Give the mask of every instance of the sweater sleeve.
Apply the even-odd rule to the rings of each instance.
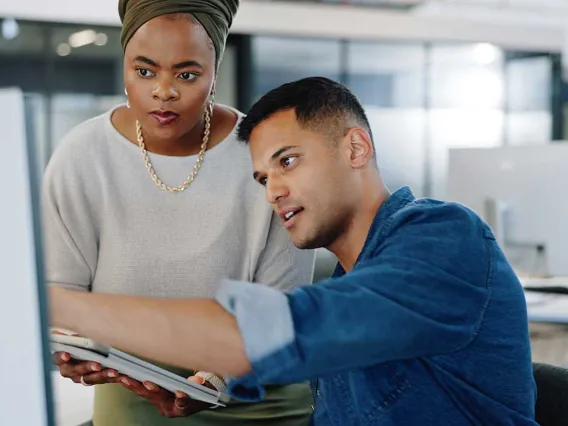
[[[46,283],[60,285],[77,290],[89,290],[94,276],[98,255],[97,235],[93,209],[90,208],[89,203],[83,183],[84,177],[75,165],[72,150],[67,146],[62,146],[53,156],[44,176],[42,192],[42,227],[44,246],[44,256]]]
[[[295,247],[291,241],[286,230],[282,225],[279,218],[276,214],[272,213],[270,225],[266,245],[259,259],[258,264],[253,281],[257,283],[261,283],[282,291],[287,291],[295,288],[300,285],[311,283],[313,278],[315,258],[315,252],[312,250],[301,250]]]

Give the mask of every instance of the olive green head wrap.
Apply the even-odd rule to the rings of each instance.
[[[229,30],[239,5],[239,0],[119,0],[119,14],[122,24],[121,43],[124,51],[130,39],[141,26],[150,20],[159,16],[174,13],[188,13],[193,15],[202,25],[211,39],[215,48],[217,66],[223,55]]]

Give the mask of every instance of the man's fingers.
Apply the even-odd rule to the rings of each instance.
[[[205,384],[205,380],[203,377],[197,376],[192,376],[188,378],[188,381],[190,381],[200,385],[204,385]]]
[[[197,376],[192,376],[188,378],[188,381],[190,381],[200,385],[203,385],[213,390],[217,390],[210,382],[206,381],[203,377]]]

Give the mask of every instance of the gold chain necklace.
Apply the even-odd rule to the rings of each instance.
[[[146,150],[140,122],[136,120],[137,141],[140,149],[147,169],[154,183],[161,189],[166,192],[175,193],[184,191],[194,180],[200,168],[203,161],[210,135],[210,129],[211,115],[208,108],[205,112],[205,128],[200,151],[196,162],[191,173],[182,185],[174,187],[167,186],[163,183],[156,174],[149,158],[147,150]]]

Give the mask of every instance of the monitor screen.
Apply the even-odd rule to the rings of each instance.
[[[3,131],[2,140],[2,161],[0,167],[0,181],[2,185],[2,205],[0,216],[0,271],[2,275],[0,289],[0,332],[2,336],[2,350],[0,354],[0,364],[2,368],[2,387],[0,391],[0,425],[54,426],[50,378],[50,356],[47,341],[47,312],[43,282],[42,250],[39,213],[39,191],[34,156],[33,142],[26,130],[29,125],[23,94],[17,89],[2,89],[0,93],[0,127]]]

